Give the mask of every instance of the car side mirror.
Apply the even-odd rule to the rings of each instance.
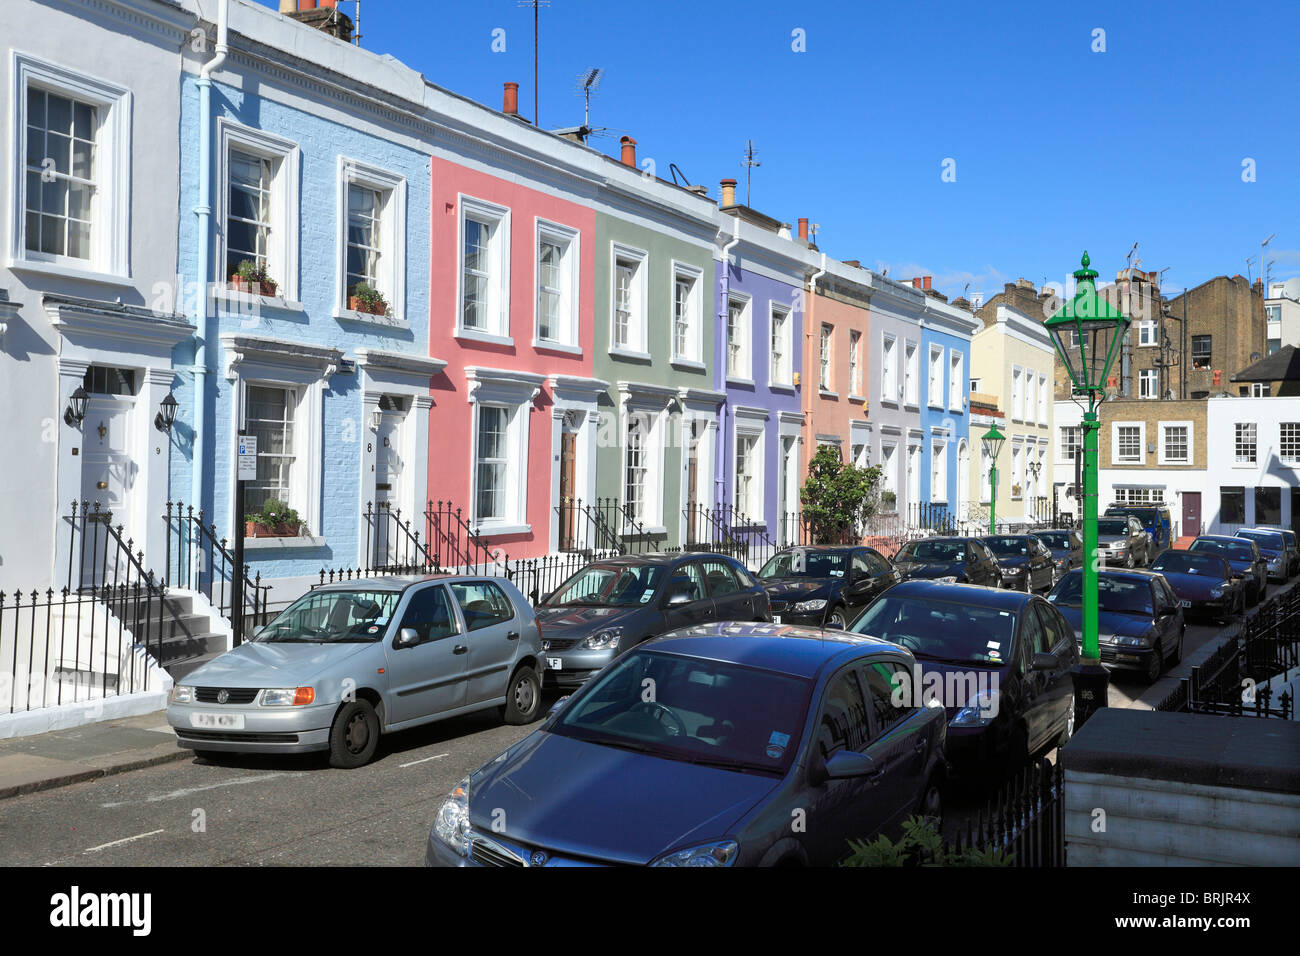
[[[418,645],[420,641],[418,631],[414,628],[406,627],[400,629],[397,639],[396,644],[398,648],[412,647]]]
[[[669,595],[667,602],[667,606],[673,606],[680,605],[692,602],[695,598],[694,591],[687,589],[678,589]]]
[[[825,771],[828,779],[850,779],[866,777],[876,772],[873,759],[865,754],[840,749],[825,762]]]
[[[1032,660],[1032,670],[1052,670],[1059,666],[1060,662],[1058,657],[1051,653],[1039,651],[1035,653]]]
[[[558,713],[564,703],[570,699],[571,695],[564,695],[554,702],[549,709],[546,716],[548,718]]]

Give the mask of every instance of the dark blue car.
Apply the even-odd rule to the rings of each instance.
[[[1139,671],[1150,684],[1158,679],[1165,668],[1181,661],[1185,628],[1184,617],[1179,599],[1161,574],[1141,570],[1103,570],[1098,573],[1099,645],[1101,663],[1109,669]],[[1068,573],[1053,590],[1048,598],[1075,630],[1078,640],[1082,643],[1082,608],[1083,576],[1081,570]]]
[[[1187,616],[1197,615],[1224,620],[1233,614],[1245,611],[1245,590],[1243,582],[1225,558],[1208,552],[1168,549],[1159,556],[1151,566],[1151,570],[1163,575],[1178,597]]]
[[[916,663],[910,653],[895,645],[857,635],[782,625],[717,623],[684,629],[641,644],[621,656],[570,698],[562,700],[538,729],[460,783],[443,801],[429,835],[425,857],[429,865],[506,867],[608,865],[697,866],[832,865],[849,854],[848,841],[894,830],[912,813],[940,816],[945,713],[894,694]]]
[[[1258,544],[1248,539],[1224,535],[1201,535],[1192,542],[1187,550],[1219,555],[1226,559],[1235,573],[1243,578],[1247,606],[1254,606],[1263,600],[1267,592],[1267,564]]]

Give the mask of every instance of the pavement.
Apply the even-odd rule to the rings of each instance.
[[[191,755],[177,747],[175,734],[167,724],[163,710],[143,715],[106,721],[35,735],[0,740],[0,799],[58,787],[182,759]]]
[[[0,740],[0,799],[54,788],[170,762],[195,759],[192,752],[177,747],[175,734],[167,724],[164,710],[153,713],[30,736]],[[1186,676],[1220,646],[1225,629],[1189,625],[1183,661],[1150,686],[1126,674],[1113,675],[1108,706],[1152,709]],[[1297,580],[1279,588],[1270,588],[1269,596],[1299,584]]]

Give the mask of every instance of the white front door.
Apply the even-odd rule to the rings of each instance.
[[[82,423],[81,472],[82,501],[88,504],[83,539],[76,544],[82,571],[82,586],[109,584],[125,581],[127,568],[118,566],[116,545],[110,546],[105,524],[123,527],[123,539],[131,537],[130,495],[139,468],[130,453],[132,397],[95,395],[88,400],[86,414]],[[101,521],[94,520],[97,513]]]
[[[960,445],[958,456],[958,492],[957,513],[959,520],[965,520],[969,518],[970,462],[969,445],[963,440]]]
[[[384,410],[376,436],[375,495],[377,518],[377,538],[375,555],[379,564],[390,565],[412,561],[414,557],[404,545],[407,536],[398,528],[399,514],[401,523],[413,521],[413,517],[404,506],[402,478],[405,464],[402,455],[402,426],[406,412],[398,410]]]

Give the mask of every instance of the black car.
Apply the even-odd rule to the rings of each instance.
[[[621,652],[652,637],[678,628],[718,621],[770,621],[768,594],[747,569],[732,557],[707,553],[671,554],[651,553],[606,559],[584,567],[543,600],[536,610],[546,664],[543,685],[570,688],[581,685]]]
[[[1253,541],[1258,545],[1266,563],[1268,581],[1284,582],[1291,576],[1292,554],[1286,538],[1280,530],[1267,528],[1244,528],[1238,530],[1235,536]]]
[[[1247,605],[1256,606],[1266,595],[1268,578],[1266,561],[1257,544],[1249,539],[1223,535],[1203,535],[1196,538],[1189,547],[1188,551],[1205,552],[1219,555],[1227,559],[1233,570],[1244,579]]]
[[[934,537],[914,540],[903,545],[894,555],[894,565],[905,579],[925,579],[948,583],[969,583],[992,587],[1000,586],[1001,574],[997,559],[980,538],[973,537]]]
[[[1014,535],[990,535],[982,539],[998,561],[1000,573],[1000,585],[1007,588],[1029,592],[1048,592],[1057,579],[1055,562],[1050,550],[1035,535],[1029,534]]]
[[[1245,591],[1243,579],[1234,572],[1225,557],[1207,552],[1169,549],[1163,552],[1151,565],[1151,570],[1162,574],[1179,599],[1187,618],[1194,615],[1225,620],[1231,615],[1245,611]]]
[[[1033,532],[1035,536],[1051,551],[1058,579],[1068,571],[1082,566],[1082,534],[1076,529],[1051,529]]]
[[[913,677],[928,706],[938,700],[948,715],[947,756],[958,776],[995,777],[1022,764],[1030,757],[1065,743],[1073,732],[1073,686],[1070,672],[1078,658],[1074,633],[1066,619],[1042,597],[967,585],[906,580],[879,597],[853,624],[851,631],[887,640],[908,649],[917,658],[919,673]]]
[[[901,576],[889,560],[870,547],[847,547],[819,546],[790,548],[777,553],[759,570],[758,577],[768,594],[772,619],[776,623],[845,628],[862,609],[881,593],[901,580]]]
[[[1139,671],[1149,683],[1157,680],[1163,671],[1181,660],[1185,625],[1179,598],[1162,575],[1148,571],[1102,570],[1098,572],[1098,612],[1099,648],[1102,665],[1112,669]],[[1083,571],[1072,571],[1059,581],[1048,599],[1069,621],[1082,643],[1082,609]]]

